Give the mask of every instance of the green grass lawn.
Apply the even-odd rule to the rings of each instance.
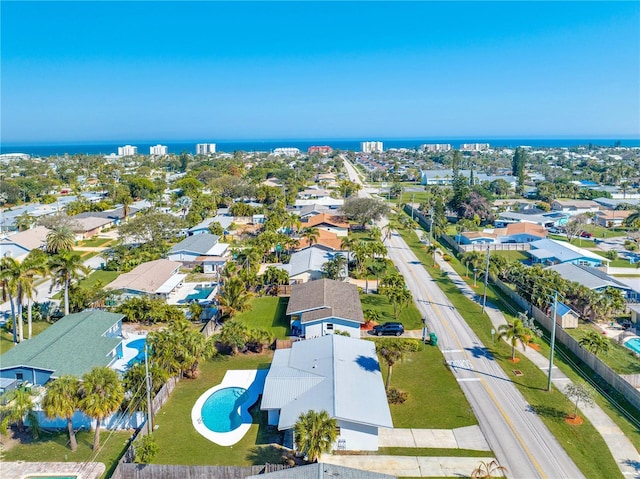
[[[132,432],[110,431],[103,430],[100,434],[100,449],[96,456],[91,448],[94,435],[93,431],[81,431],[77,433],[78,449],[72,453],[67,445],[68,437],[67,433],[45,434],[38,440],[31,442],[17,444],[4,452],[3,460],[10,461],[18,461],[37,462],[41,461],[60,462],[81,462],[88,461],[104,463],[106,467],[105,472],[101,477],[106,478],[110,477],[119,459],[127,448]]]
[[[510,251],[506,250],[504,251],[491,251],[491,255],[501,256],[505,258],[510,261],[523,261],[529,259],[529,256],[523,251]]]
[[[259,410],[259,400],[251,410],[254,420],[249,430],[242,440],[236,444],[228,447],[220,446],[206,439],[197,432],[191,422],[191,409],[200,395],[210,388],[220,383],[228,369],[263,369],[269,367],[273,353],[269,351],[262,354],[250,354],[219,360],[207,361],[201,364],[199,378],[192,380],[183,380],[177,385],[170,398],[157,415],[155,423],[158,427],[154,434],[159,446],[159,452],[152,462],[164,464],[203,465],[211,464],[228,465],[248,465],[281,462],[281,451],[273,444],[280,440],[278,432],[273,428],[267,426],[267,413]]]
[[[400,233],[423,263],[428,271],[448,297],[454,306],[464,318],[519,390],[584,474],[588,477],[598,478],[603,477],[622,477],[620,471],[601,436],[586,418],[581,426],[570,426],[564,421],[565,417],[572,409],[572,403],[559,391],[554,387],[551,392],[546,391],[547,376],[524,356],[516,367],[509,360],[512,351],[507,344],[501,341],[492,342],[491,333],[492,325],[488,317],[481,312],[481,306],[465,297],[451,280],[438,269],[432,268],[426,258],[426,253],[419,246],[419,242],[414,233],[400,230]],[[497,297],[490,289],[487,296],[489,301],[496,301]],[[514,376],[513,369],[521,370],[525,374],[521,377]],[[460,266],[455,258],[453,261]]]
[[[14,347],[12,331],[8,331],[3,327],[0,331],[0,355],[6,352]],[[36,336],[47,328],[52,324],[45,321],[34,321],[32,324],[33,336]],[[26,338],[28,334],[26,320],[24,323],[24,330],[23,330],[25,338]]]
[[[104,246],[113,241],[111,238],[93,238],[91,239],[85,240],[78,242],[77,246],[82,247],[99,247]]]
[[[289,334],[289,324],[286,317],[286,310],[288,302],[288,298],[284,297],[254,297],[250,302],[252,309],[235,315],[235,320],[244,323],[253,328],[264,329],[270,331],[277,339],[286,339]]]
[[[613,340],[609,340],[610,344],[610,351],[606,354],[600,353],[597,357],[619,374],[640,374],[640,360],[635,357],[633,352],[624,346],[619,344]],[[585,336],[590,331],[599,331],[590,324],[580,324],[577,329],[568,329],[565,331],[578,341]]]
[[[117,278],[122,272],[117,271],[95,270],[85,278],[79,281],[79,285],[83,287],[89,288],[94,286],[100,281],[103,287],[105,286]],[[54,295],[53,298],[61,300],[63,297],[63,291],[60,291]]]
[[[593,234],[597,238],[605,238],[622,237],[628,234],[625,230],[617,228],[607,228],[593,224],[589,224],[584,226],[584,230]]]
[[[360,298],[363,311],[369,309],[378,310],[381,314],[381,318],[380,323],[388,321],[399,321],[402,322],[406,330],[422,329],[422,319],[419,311],[413,302],[401,309],[397,320],[393,317],[393,307],[389,302],[386,296],[372,293],[368,294],[361,293]]]
[[[476,419],[467,400],[452,373],[444,363],[444,357],[438,348],[426,344],[422,351],[408,354],[402,362],[396,363],[392,371],[391,386],[406,392],[408,396],[406,401],[402,404],[390,404],[394,428],[415,428],[448,429],[468,426],[478,424]],[[387,364],[380,360],[384,381],[387,376]],[[440,397],[447,400],[433,400],[434,391]]]
[[[638,265],[636,264],[631,264],[629,260],[623,258],[619,258],[608,262],[609,266],[613,267],[617,267],[637,269]],[[596,248],[588,248],[598,255],[606,258],[606,252]]]

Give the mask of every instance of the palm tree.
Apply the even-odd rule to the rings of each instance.
[[[45,251],[51,254],[55,254],[72,251],[75,243],[75,235],[72,229],[66,225],[52,229],[46,236],[46,242]]]
[[[96,419],[96,424],[93,445],[93,450],[98,450],[100,438],[99,434],[101,421],[106,417],[115,412],[119,407],[124,398],[124,389],[116,372],[108,367],[95,367],[83,376],[80,391],[81,398],[79,402],[80,409],[88,416]]]
[[[310,246],[317,243],[318,242],[319,234],[319,229],[316,227],[308,227],[303,230],[302,237],[308,240]]]
[[[177,200],[176,205],[177,207],[181,209],[182,213],[182,219],[184,220],[189,211],[190,208],[192,207],[193,203],[191,198],[187,196],[182,196]]]
[[[425,247],[426,252],[432,256],[433,263],[432,266],[435,267],[436,261],[436,256],[437,246],[433,244],[427,244]]]
[[[80,397],[79,393],[80,385],[78,378],[68,375],[59,378],[48,384],[46,390],[46,394],[43,400],[42,407],[47,417],[52,419],[56,417],[60,417],[66,419],[71,451],[77,450],[77,443],[75,433],[73,427],[72,418],[79,406]]]
[[[481,461],[479,465],[472,472],[470,477],[474,479],[490,479],[494,477],[499,477],[495,475],[497,474],[501,477],[507,472],[507,468],[500,465],[495,459],[489,462]]]
[[[515,319],[512,324],[501,325],[498,329],[499,333],[498,338],[507,340],[512,345],[512,355],[511,360],[515,362],[515,351],[519,341],[525,351],[526,347],[533,333],[529,329],[525,327],[520,319]]]
[[[27,419],[34,439],[39,436],[40,429],[37,416],[35,412],[34,396],[31,390],[24,388],[19,388],[8,393],[6,397],[6,404],[0,406],[0,429],[6,433],[10,424],[15,423],[19,432],[24,432],[25,428],[25,418]]]
[[[78,280],[89,274],[89,269],[83,263],[81,256],[68,252],[63,252],[52,257],[50,264],[50,269],[53,275],[52,289],[55,286],[62,286],[64,289],[64,311],[65,315],[69,315],[69,288],[73,280]]]
[[[605,335],[601,334],[593,330],[589,330],[585,336],[579,339],[579,344],[584,347],[596,356],[601,352],[607,354],[610,349],[611,345],[609,339]]]
[[[18,302],[18,314],[20,330],[22,330],[22,305],[25,298],[27,302],[28,339],[32,338],[32,301],[36,292],[35,287],[35,276],[45,276],[48,272],[47,259],[45,253],[40,250],[32,250],[21,264],[21,274],[17,281],[17,294],[16,298]],[[19,339],[22,341],[22,337]]]
[[[341,248],[345,249],[347,252],[347,277],[349,276],[348,271],[349,262],[351,258],[350,257],[350,252],[353,248],[357,242],[356,238],[352,236],[346,236],[341,239]]]
[[[221,289],[219,297],[219,303],[221,310],[225,312],[229,317],[233,317],[235,313],[247,310],[249,307],[248,301],[250,296],[242,280],[238,277],[233,277],[233,278],[226,280]]]
[[[17,267],[17,262],[12,257],[2,257],[0,260],[0,282],[2,286],[2,294],[3,300],[9,299],[10,306],[13,325],[13,340],[14,344],[18,344],[17,326],[15,306],[13,298],[16,292],[15,271]]]
[[[323,453],[330,451],[338,436],[337,419],[331,418],[327,412],[323,410],[319,412],[311,410],[306,413],[302,413],[299,417],[295,425],[294,430],[295,443],[298,450],[304,453],[310,462],[316,462]]]
[[[18,229],[20,231],[24,231],[30,229],[36,221],[34,217],[30,215],[26,210],[25,212],[15,218],[14,224]]]
[[[403,359],[406,351],[404,343],[396,340],[387,339],[385,340],[380,340],[376,342],[376,349],[381,358],[386,362],[388,367],[386,383],[385,384],[385,390],[388,391],[390,386],[390,382],[393,366],[399,361]]]
[[[369,232],[369,238],[375,241],[382,241],[383,235],[382,230],[377,226],[372,226]]]

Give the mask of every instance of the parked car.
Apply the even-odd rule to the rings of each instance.
[[[589,232],[585,231],[583,231],[580,233],[580,237],[585,238],[592,238],[593,236],[593,234]]]
[[[378,336],[386,335],[390,335],[401,336],[404,332],[404,327],[402,323],[396,322],[387,322],[382,324],[373,326],[373,333]]]

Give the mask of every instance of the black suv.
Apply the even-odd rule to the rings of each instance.
[[[380,325],[375,325],[373,328],[373,334],[379,336],[386,335],[390,335],[401,336],[404,332],[404,328],[402,323],[396,322],[387,322]]]

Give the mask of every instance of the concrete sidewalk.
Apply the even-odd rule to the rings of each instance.
[[[601,435],[624,476],[630,478],[640,478],[640,473],[638,466],[640,459],[640,455],[631,442],[617,425],[598,405],[594,403],[593,407],[580,407],[581,412],[594,426]],[[467,284],[453,268],[450,264],[437,255],[437,262],[444,273],[456,284],[463,294],[473,301],[477,301],[478,293]],[[548,371],[548,358],[531,348],[527,348],[523,353],[526,357],[539,367],[546,375]],[[502,325],[508,324],[502,312],[492,304],[488,303],[485,309],[496,331]],[[554,365],[552,375],[552,382],[562,393],[571,380]]]
[[[379,447],[429,448],[462,449],[484,451],[492,451],[478,425],[451,429],[425,429],[379,428]]]

